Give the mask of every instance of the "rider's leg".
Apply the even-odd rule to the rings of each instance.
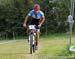
[[[36,33],[36,46],[38,46],[38,43],[40,34],[40,30],[38,29]]]

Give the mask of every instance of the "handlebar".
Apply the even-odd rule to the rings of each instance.
[[[39,26],[35,25],[27,25],[27,28],[32,29],[36,29],[34,28],[38,29],[41,28]]]

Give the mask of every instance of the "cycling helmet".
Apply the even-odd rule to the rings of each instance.
[[[33,8],[35,12],[36,11],[39,11],[40,9],[40,5],[39,4],[35,4]]]

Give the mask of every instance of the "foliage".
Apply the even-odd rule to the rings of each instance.
[[[26,31],[25,27],[24,29],[22,25],[25,18],[25,17],[30,10],[31,10],[33,5],[36,3],[40,4],[41,5],[41,9],[45,14],[46,20],[43,25],[41,29],[41,31],[44,35],[44,32],[46,34],[50,33],[67,32],[68,31],[67,18],[67,17],[69,14],[70,9],[69,11],[70,7],[70,0],[65,0],[67,1],[63,0],[42,0],[44,1],[40,0],[36,1],[38,0],[7,0],[7,3],[6,0],[5,0],[1,3],[0,4],[0,32],[3,32],[8,33],[8,32],[12,33],[14,31],[16,33],[18,34],[16,35],[25,35],[26,33]],[[8,35],[10,36],[9,33]]]

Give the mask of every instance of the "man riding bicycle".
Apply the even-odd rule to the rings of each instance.
[[[35,4],[33,7],[33,10],[30,11],[26,17],[24,21],[23,27],[24,26],[25,28],[28,20],[30,21],[29,24],[30,25],[35,25],[39,27],[41,27],[41,26],[45,20],[45,18],[44,14],[40,9],[40,5],[39,4]],[[41,30],[37,29],[36,34],[36,46],[38,46],[39,35],[40,31]],[[31,19],[33,20],[29,20],[29,17],[33,18]]]

